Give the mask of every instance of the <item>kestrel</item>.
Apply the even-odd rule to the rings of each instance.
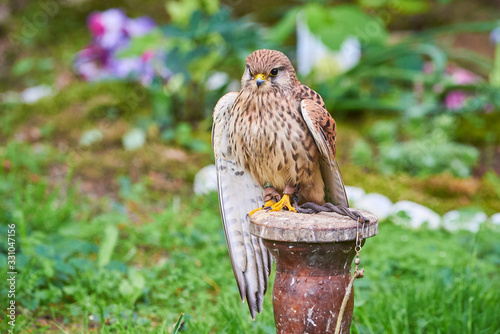
[[[310,88],[300,83],[289,59],[282,52],[264,49],[255,51],[246,58],[246,66],[241,83],[241,91],[228,93],[220,99],[214,109],[213,118],[212,142],[216,163],[220,209],[232,265],[242,300],[247,300],[252,318],[262,310],[263,297],[266,292],[273,259],[260,240],[249,233],[249,215],[263,208],[274,211],[284,209],[301,212],[300,204],[311,202],[320,206],[327,202],[348,207],[348,202],[341,174],[335,159],[336,150],[335,146],[336,132],[335,121],[328,112],[320,95]]]

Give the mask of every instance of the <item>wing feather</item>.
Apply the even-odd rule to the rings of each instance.
[[[237,97],[237,93],[228,93],[221,98],[215,107],[213,116],[214,120],[212,132],[212,142],[216,163],[220,209],[227,243],[233,269],[242,300],[247,300],[251,315],[255,319],[255,313],[262,311],[263,297],[267,290],[268,278],[270,273],[271,257],[267,249],[263,246],[262,241],[250,234],[250,224],[248,216],[248,212],[263,205],[263,188],[257,184],[249,172],[239,165],[229,147],[228,121],[230,117],[230,111]]]
[[[325,184],[326,192],[332,202],[337,205],[349,206],[341,173],[335,158],[336,153],[335,142],[336,132],[335,121],[324,107],[311,99],[303,99],[301,102],[301,113],[310,131],[321,154],[320,167],[323,179]]]

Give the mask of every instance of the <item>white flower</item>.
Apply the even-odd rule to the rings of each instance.
[[[216,90],[220,88],[225,85],[228,81],[229,77],[226,73],[220,72],[214,72],[208,79],[206,85],[209,90]]]
[[[145,144],[146,138],[146,134],[143,130],[136,128],[132,129],[128,133],[123,136],[122,141],[124,148],[131,151],[140,148]]]
[[[195,194],[200,195],[207,194],[213,191],[217,191],[217,174],[215,165],[209,165],[202,168],[196,175],[194,181],[194,190]]]
[[[36,86],[25,89],[21,94],[21,101],[28,104],[34,103],[44,97],[50,96],[52,93],[52,89],[50,86],[42,85],[38,85],[40,86]]]
[[[484,212],[476,210],[464,209],[458,210],[453,210],[447,213],[443,217],[443,226],[447,231],[468,230],[471,232],[475,233],[479,231],[480,225],[486,221],[488,217]]]
[[[88,130],[83,133],[80,139],[80,145],[83,146],[89,146],[96,142],[102,141],[103,137],[103,133],[98,129],[90,129],[92,130]]]
[[[362,188],[350,186],[345,186],[346,193],[351,206],[355,206],[355,203],[361,198],[365,195],[365,191]]]
[[[392,205],[390,199],[383,195],[375,193],[369,193],[362,197],[356,201],[356,208],[359,209],[366,210],[373,213],[378,217],[379,221],[386,219],[389,215]]]
[[[297,49],[298,73],[302,75],[308,75],[314,68],[321,67],[322,72],[326,70],[332,70],[336,72],[344,72],[357,65],[361,57],[361,45],[359,41],[356,37],[350,36],[345,39],[341,45],[339,51],[334,51],[330,49],[322,42],[320,38],[314,35],[309,29],[305,20],[301,15],[297,15]]]
[[[404,200],[406,201],[400,201],[394,204],[391,209],[391,214],[394,215],[394,221],[395,223],[404,225],[405,223],[409,223],[410,227],[415,228],[419,228],[422,224],[427,223],[430,229],[436,229],[440,226],[441,218],[437,213],[430,209],[424,206],[414,202]],[[402,218],[398,217],[398,213],[403,212],[408,216],[408,221]]]

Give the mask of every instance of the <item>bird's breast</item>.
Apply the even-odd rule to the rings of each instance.
[[[300,113],[298,103],[290,97],[282,97],[274,99],[272,97],[267,101],[257,98],[244,100],[235,104],[230,125],[230,140],[233,151],[239,163],[249,170],[256,180],[261,184],[271,183],[275,188],[283,189],[286,183],[307,183],[317,164],[317,158],[318,152],[313,139]]]

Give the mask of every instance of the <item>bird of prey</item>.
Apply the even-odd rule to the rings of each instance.
[[[302,211],[300,205],[308,202],[320,207],[327,202],[348,207],[348,203],[341,174],[335,159],[336,124],[328,112],[320,95],[310,88],[300,83],[289,59],[279,51],[263,49],[255,51],[246,58],[246,66],[241,82],[241,91],[228,93],[219,100],[214,109],[213,117],[212,142],[216,164],[220,208],[227,243],[234,273],[242,300],[246,298],[252,318],[262,310],[262,304],[272,266],[272,258],[260,239],[251,235],[249,231],[249,215],[260,209],[277,211],[285,208],[290,211]]]

